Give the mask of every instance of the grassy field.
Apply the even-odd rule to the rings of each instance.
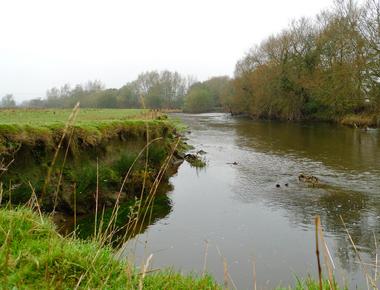
[[[9,125],[15,124],[19,125],[42,126],[47,126],[57,124],[64,124],[67,122],[68,118],[72,111],[71,109],[2,109],[0,112],[0,124]],[[137,109],[80,109],[76,120],[76,124],[87,124],[93,122],[103,122],[119,120],[141,119],[149,113],[149,110]]]
[[[75,130],[74,137],[83,141],[82,144],[96,145],[103,141],[114,137],[121,134],[133,136],[143,135],[146,130],[146,125],[149,125],[149,129],[152,137],[159,135],[164,131],[170,131],[175,128],[175,122],[167,121],[158,113],[147,110],[135,109],[79,109],[75,110],[76,117],[68,121],[73,112],[72,110],[60,109],[39,110],[21,109],[8,109],[6,110],[0,110],[0,154],[6,153],[11,154],[13,149],[23,145],[33,146],[37,143],[42,143],[46,147],[55,147],[57,140],[64,132],[65,125],[70,124]]]

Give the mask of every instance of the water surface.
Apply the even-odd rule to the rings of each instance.
[[[367,131],[327,124],[266,122],[232,118],[226,114],[179,115],[189,126],[189,142],[198,150],[206,150],[207,168],[196,170],[185,163],[178,169],[178,174],[171,179],[174,189],[169,195],[173,210],[164,218],[149,226],[146,231],[128,242],[123,249],[123,254],[139,265],[152,253],[152,268],[172,267],[185,273],[193,272],[202,273],[206,261],[206,270],[223,283],[224,272],[223,259],[227,261],[229,275],[238,289],[253,289],[253,263],[255,267],[258,287],[264,289],[280,285],[294,284],[295,276],[316,275],[314,224],[314,215],[320,215],[325,233],[325,237],[336,267],[335,272],[339,284],[348,283],[353,290],[357,286],[366,288],[363,272],[340,219],[342,217],[365,262],[374,264],[376,251],[375,236],[379,245],[380,228],[380,134],[378,130]],[[317,176],[324,186],[313,188],[299,182],[297,177],[301,172]],[[367,267],[368,271],[372,273],[374,267]],[[205,256],[206,242],[208,250]]]

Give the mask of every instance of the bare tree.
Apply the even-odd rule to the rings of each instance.
[[[4,96],[1,99],[0,106],[4,108],[11,108],[16,106],[16,103],[12,94],[8,94]]]

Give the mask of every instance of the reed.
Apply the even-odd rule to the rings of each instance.
[[[322,282],[322,272],[320,260],[319,243],[319,236],[318,238],[320,223],[320,217],[318,216],[316,216],[315,221],[316,230],[315,228],[316,245],[316,251],[317,261],[318,271],[319,285],[319,289],[321,290],[323,289]]]
[[[51,176],[52,170],[53,169],[64,140],[69,129],[74,125],[77,115],[79,111],[79,101],[75,106],[68,119],[64,127],[62,136],[61,136],[60,140],[56,149],[52,160],[51,165],[48,169],[47,176],[46,176],[44,185],[42,189],[41,198],[42,201],[45,195],[46,195],[47,187],[50,183]]]

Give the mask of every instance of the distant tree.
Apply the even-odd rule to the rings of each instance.
[[[186,112],[195,113],[199,113],[211,111],[214,107],[214,102],[212,92],[204,85],[200,83],[196,83],[198,84],[195,84],[190,88],[188,93],[185,99],[184,107],[184,111]]]
[[[143,95],[147,95],[151,89],[159,84],[159,80],[160,76],[158,72],[156,71],[149,71],[151,72],[146,72],[139,74],[135,82],[138,94]]]
[[[123,108],[140,108],[141,106],[141,101],[136,89],[136,87],[134,83],[128,83],[122,87],[118,90],[117,101],[118,107]]]
[[[91,92],[103,90],[105,89],[105,85],[99,80],[95,80],[93,81],[88,81],[85,85],[85,91]]]
[[[165,94],[164,85],[159,83],[158,83],[151,87],[150,87],[148,92],[144,97],[144,105],[148,108],[158,109],[164,107],[164,100]]]
[[[36,99],[30,102],[22,103],[27,106],[41,107],[70,108],[80,101],[81,107],[98,108],[141,108],[143,105],[148,108],[181,108],[183,104],[183,100],[188,88],[186,79],[176,72],[164,71],[159,72],[155,71],[141,73],[136,80],[128,83],[119,89],[106,89],[104,84],[100,80],[89,81],[84,84],[78,84],[72,88],[69,83],[64,85],[59,88],[54,87],[46,91],[46,99]]]
[[[186,78],[182,77],[178,72],[171,72],[166,70],[159,72],[155,71],[147,72],[140,74],[137,79],[134,83],[136,86],[138,95],[143,96],[145,100],[145,105],[150,108],[172,108],[179,107],[187,90],[187,82]]]
[[[233,93],[231,79],[227,76],[220,76],[218,77],[213,77],[203,82],[194,83],[189,89],[184,99],[184,110],[190,112],[202,112],[211,111],[223,107],[230,111],[230,106],[233,101],[231,98],[231,94]]]
[[[117,100],[118,90],[116,89],[106,89],[108,90],[101,91],[97,93],[96,102],[96,107],[103,108],[117,108],[118,106]]]
[[[52,88],[47,90],[46,95],[46,105],[47,107],[56,108],[62,107],[63,103],[61,99],[61,94],[59,89],[55,87]]]
[[[46,107],[46,102],[40,98],[36,98],[25,102],[23,102],[23,106],[25,107],[36,108],[41,108]]]
[[[225,85],[220,93],[219,99],[220,97],[220,103],[222,107],[223,107],[225,111],[232,113],[235,111],[234,104],[235,93],[234,80],[232,79],[228,79],[227,83]]]
[[[198,82],[197,78],[195,76],[191,75],[190,75],[188,76],[187,76],[186,80],[186,84],[187,88],[189,88],[193,85]]]
[[[11,108],[16,106],[16,103],[12,94],[8,94],[4,96],[1,99],[0,106],[4,108]]]
[[[220,107],[222,102],[221,103],[221,99],[222,95],[226,92],[229,82],[230,78],[227,76],[220,76],[218,77],[213,77],[202,83],[204,84],[208,89],[212,95],[213,101],[215,107]]]

